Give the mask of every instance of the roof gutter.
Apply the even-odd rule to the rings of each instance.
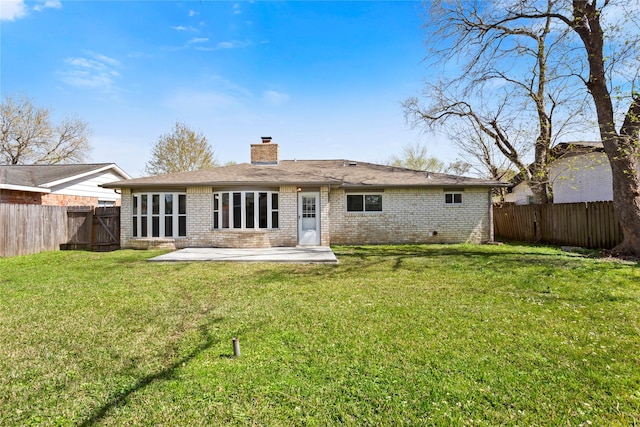
[[[34,187],[17,185],[7,184],[0,184],[0,189],[10,190],[17,191],[33,192],[42,193],[51,193],[51,190],[47,188]]]
[[[496,183],[449,183],[417,184],[346,184],[338,186],[344,188],[372,188],[370,189],[379,188],[423,188],[427,187],[432,188],[459,188],[461,187],[470,188],[474,187],[479,188],[486,188],[509,187],[513,185],[507,183],[498,182]]]
[[[287,181],[277,182],[255,181],[212,182],[207,182],[191,183],[187,182],[167,183],[126,183],[126,181],[119,181],[100,185],[100,187],[116,189],[127,188],[135,189],[146,188],[174,188],[197,187],[263,186],[309,186],[328,185],[335,186],[339,188],[405,188],[409,187],[422,188],[426,187],[437,188],[474,187],[488,188],[505,187],[510,187],[511,184],[502,182],[486,183],[445,183],[413,184],[409,183],[405,184],[373,184],[359,183],[355,184],[347,183],[343,183],[337,180],[331,181]]]
[[[123,181],[118,181],[111,183],[101,184],[100,187],[107,188],[174,188],[197,187],[213,187],[246,186],[307,186],[330,185],[340,184],[340,181],[285,181],[279,182],[257,181],[244,181],[222,182],[208,182],[190,183],[186,182],[170,183],[127,183]]]

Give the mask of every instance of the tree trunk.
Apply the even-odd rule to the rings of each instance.
[[[547,189],[547,185],[546,180],[539,180],[533,177],[529,184],[530,188],[533,194],[533,199],[535,204],[545,204],[549,203],[549,199]]]
[[[541,120],[541,125],[540,134],[537,139],[535,145],[535,159],[531,169],[531,177],[529,181],[529,185],[533,193],[535,204],[545,204],[549,203],[548,190],[548,175],[549,153],[549,147],[551,143],[550,125]],[[543,115],[545,113],[539,110],[539,114]]]
[[[611,166],[613,181],[613,203],[616,214],[624,235],[623,241],[611,251],[615,254],[640,256],[640,179],[638,165],[640,158],[640,148],[638,126],[638,119],[640,111],[640,100],[636,95],[630,106],[620,133],[618,133],[615,126],[613,105],[607,85],[604,54],[604,35],[600,21],[600,14],[595,1],[593,3],[582,0],[573,0],[574,20],[572,26],[582,40],[586,49],[589,68],[589,77],[587,87],[594,101],[603,145]]]
[[[611,251],[615,254],[640,256],[640,181],[638,173],[638,152],[631,154],[625,153],[621,154],[619,149],[617,155],[614,160],[609,155],[613,177],[613,202],[615,211],[619,222],[622,228],[624,235],[623,241]],[[624,145],[618,142],[608,144],[617,146]],[[624,137],[617,137],[620,139],[624,140]]]

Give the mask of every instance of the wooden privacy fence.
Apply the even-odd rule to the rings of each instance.
[[[120,207],[67,207],[15,204],[0,204],[0,257],[32,254],[47,251],[54,251],[60,249],[81,249],[102,251],[119,249],[120,223]]]
[[[67,241],[67,207],[13,204],[0,204],[0,257],[31,254],[46,251],[58,250],[60,244]]]
[[[597,249],[610,249],[622,241],[623,234],[615,215],[612,202],[590,202],[584,203],[533,205],[507,205],[494,207],[494,230],[496,238],[508,240],[566,245]]]

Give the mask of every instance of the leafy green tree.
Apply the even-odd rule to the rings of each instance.
[[[155,144],[152,149],[152,158],[146,164],[145,171],[151,175],[155,175],[197,170],[212,168],[217,166],[218,164],[214,156],[214,152],[204,135],[191,129],[185,124],[177,121],[172,132],[161,135]]]
[[[0,163],[9,164],[44,164],[79,163],[84,161],[91,149],[89,141],[90,131],[88,124],[76,117],[66,117],[58,124],[52,123],[49,109],[35,106],[29,97],[14,98],[7,95],[2,102],[0,109]]]

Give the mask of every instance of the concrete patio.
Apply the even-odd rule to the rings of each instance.
[[[314,263],[337,264],[338,260],[330,247],[312,246],[301,246],[297,247],[283,247],[246,249],[226,248],[188,248],[182,249],[149,259],[152,262],[200,262],[204,261],[217,262],[265,262],[288,263]]]

